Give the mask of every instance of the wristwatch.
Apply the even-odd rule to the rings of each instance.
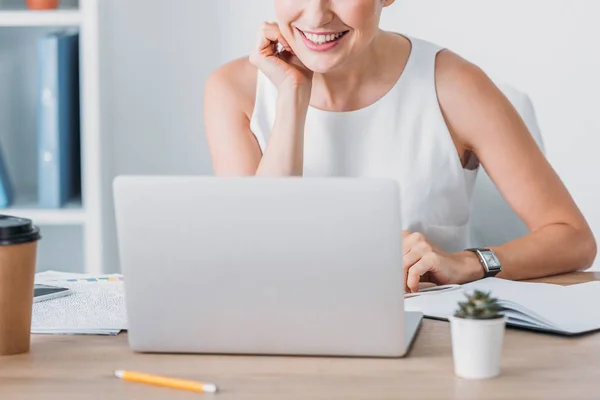
[[[485,248],[473,248],[469,249],[466,249],[466,251],[470,251],[476,253],[485,273],[484,277],[493,277],[497,275],[502,269],[500,262],[495,254],[491,249]]]

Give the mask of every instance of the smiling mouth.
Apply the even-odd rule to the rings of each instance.
[[[311,42],[316,45],[321,45],[329,43],[337,42],[350,31],[346,31],[335,33],[325,33],[321,34],[305,32],[299,29],[298,30],[305,38]]]

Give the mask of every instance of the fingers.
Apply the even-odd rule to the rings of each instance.
[[[403,243],[410,248],[414,247],[420,243],[424,243],[428,244],[427,238],[421,233],[419,232],[414,232],[416,233],[411,233],[403,238]]]
[[[280,42],[284,49],[291,52],[291,48],[288,43],[282,35],[278,25],[275,23],[264,22],[262,26],[259,35],[257,48],[258,52],[265,56],[270,56],[276,54],[276,44]]]
[[[406,231],[402,231],[402,236],[403,252],[404,256],[403,260],[404,268],[404,276],[405,288],[405,292],[410,292],[410,290],[406,284],[406,283],[408,279],[408,270],[411,265],[415,263],[414,262],[408,265],[406,263],[406,257],[410,252],[411,248],[409,243],[408,240],[412,233],[408,231],[404,230]],[[417,255],[416,251],[413,255],[413,256],[417,256]]]
[[[258,35],[257,42],[256,51],[259,55],[264,56],[269,56],[274,54],[273,44],[276,43],[276,35],[274,38],[273,30],[268,27],[266,22],[262,27]]]
[[[408,231],[402,231],[404,256],[403,259],[404,266],[405,288],[406,292],[411,292],[418,291],[418,284],[422,276],[427,273],[429,269],[423,270],[424,264],[430,258],[435,255],[433,248],[424,235],[420,233],[412,233]],[[419,266],[416,270],[417,264]]]
[[[293,53],[293,51],[291,47],[286,40],[281,34],[280,37],[278,40],[281,44],[285,50],[289,51],[289,52]]]
[[[312,82],[312,71],[310,71],[301,63],[280,31],[278,24],[266,22],[262,26],[259,33],[257,46],[250,56],[249,61],[266,75],[277,87],[284,82],[290,82],[294,85],[302,85],[308,87]],[[278,45],[281,47],[279,50]]]
[[[406,254],[405,254],[403,258],[404,268],[407,269],[409,268],[420,260],[422,255],[425,254],[422,252],[418,250],[420,249],[412,249]]]
[[[408,244],[408,239],[411,235],[411,232],[407,231],[402,231],[402,236],[403,250],[405,255],[410,251],[410,247]]]
[[[404,259],[403,259],[405,267],[408,268],[414,264],[420,259],[422,255],[433,252],[432,246],[426,241],[418,241],[413,244],[408,243],[408,252],[404,254]]]
[[[288,43],[282,35],[277,23],[264,22],[262,25],[258,35],[257,46],[250,56],[249,61],[271,78],[272,81],[277,82],[283,79],[286,65],[290,60],[289,56],[294,54],[291,49]],[[278,52],[277,44],[280,44],[285,52]]]
[[[408,269],[408,274],[406,282],[406,285],[411,292],[417,292],[419,287],[419,282],[421,281],[421,277],[430,271],[435,267],[434,253],[429,253],[420,258],[420,260]]]

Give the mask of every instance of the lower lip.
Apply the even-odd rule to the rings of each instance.
[[[321,52],[329,51],[338,45],[347,35],[347,33],[335,40],[321,44],[317,44],[308,39],[300,30],[300,34],[306,46],[311,50]]]

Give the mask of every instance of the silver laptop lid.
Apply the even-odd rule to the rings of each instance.
[[[130,176],[116,178],[114,185],[117,226],[121,266],[125,281],[130,343],[135,350],[161,352],[401,356],[405,351],[403,327],[403,301],[404,285],[398,184],[390,180],[334,178],[242,178]]]

